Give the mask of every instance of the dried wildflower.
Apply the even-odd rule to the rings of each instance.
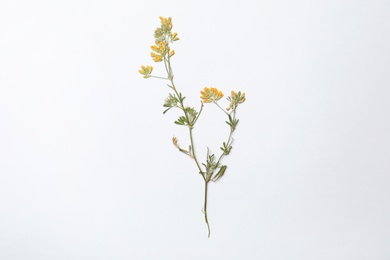
[[[226,110],[222,109],[218,102],[223,96],[222,92],[213,87],[206,87],[200,92],[202,101],[198,112],[194,107],[185,106],[184,102],[185,96],[176,89],[173,79],[173,74],[171,64],[171,58],[176,52],[170,48],[170,43],[179,40],[176,32],[172,33],[172,18],[159,17],[161,23],[160,27],[156,28],[154,32],[155,45],[151,46],[151,56],[153,61],[158,62],[163,62],[167,73],[167,77],[163,77],[151,75],[153,68],[152,66],[141,66],[140,73],[146,78],[153,77],[170,81],[168,85],[171,91],[163,104],[164,109],[163,114],[173,108],[179,109],[182,114],[174,123],[178,125],[187,127],[189,131],[189,141],[188,150],[183,149],[179,146],[177,137],[172,138],[173,145],[181,152],[189,156],[195,162],[198,172],[202,176],[205,185],[204,187],[205,191],[203,212],[208,231],[208,236],[210,236],[210,226],[208,221],[207,208],[207,197],[208,185],[210,181],[214,182],[220,179],[226,172],[227,166],[222,164],[221,160],[231,152],[233,140],[232,135],[239,121],[236,117],[236,112],[237,106],[245,101],[245,94],[240,92],[236,93],[233,90],[228,98],[229,106]],[[222,151],[218,158],[215,154],[210,154],[210,150],[207,148],[206,159],[204,163],[199,163],[194,144],[193,137],[193,129],[202,111],[204,103],[212,103],[218,106],[224,112],[227,117],[226,123],[230,126],[230,132],[226,140],[220,148]]]
[[[170,50],[170,49],[168,45],[165,41],[157,42],[156,40],[156,45],[151,46],[151,50],[152,50],[151,54],[150,54],[153,60],[153,61],[158,62],[162,61],[166,55]]]
[[[212,102],[217,101],[223,97],[223,95],[221,91],[219,91],[215,88],[211,87],[212,88],[205,87],[201,92],[200,90],[201,98],[202,102],[207,103],[208,103]]]
[[[164,32],[165,33],[170,32],[172,28],[172,22],[171,17],[167,18],[162,17],[160,16],[159,18],[161,22],[161,27],[160,27]]]
[[[245,102],[246,98],[245,97],[245,93],[238,92],[238,93],[231,91],[231,95],[226,99],[229,101],[230,101],[229,107],[225,109],[228,111],[231,109],[235,109],[238,105],[244,102]]]
[[[179,40],[178,36],[177,38],[177,33],[176,32],[174,33],[169,35],[172,42],[175,41]]]
[[[142,77],[146,78],[150,77],[151,72],[152,74],[153,68],[152,66],[141,66],[141,70],[139,70],[139,73],[145,76]]]

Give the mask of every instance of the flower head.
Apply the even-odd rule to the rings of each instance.
[[[143,75],[144,78],[149,78],[151,73],[153,69],[153,67],[151,66],[141,66],[141,68],[138,72]]]
[[[155,44],[156,45],[151,46],[151,50],[152,50],[151,54],[150,54],[153,60],[153,61],[158,62],[162,61],[163,59],[170,50],[169,46],[165,41],[161,41],[161,42],[156,41]]]
[[[175,41],[179,40],[178,36],[177,38],[177,34],[175,31],[174,33],[170,33],[169,35],[172,42]]]
[[[172,33],[171,31],[173,26],[171,17],[167,18],[161,17],[160,15],[159,19],[160,18],[161,25],[154,31],[154,36],[157,41],[166,41],[169,39],[170,42],[176,41],[179,40],[179,39],[176,32]]]
[[[165,18],[160,16],[159,18],[161,22],[161,27],[164,32],[170,32],[172,28],[172,21],[171,17]]]
[[[174,51],[170,49],[169,44],[171,42],[179,40],[179,39],[176,32],[174,33],[171,32],[172,26],[172,20],[170,17],[168,18],[159,17],[161,22],[161,25],[154,31],[155,45],[151,46],[152,51],[150,55],[155,62],[160,62],[165,59],[168,59],[174,55],[175,53]]]
[[[239,104],[243,103],[246,99],[245,97],[245,93],[241,93],[240,91],[237,93],[233,91],[231,91],[231,95],[227,98],[230,103],[228,108],[226,108],[226,110],[235,109],[238,105]]]
[[[223,95],[221,91],[219,91],[215,88],[211,87],[211,88],[206,87],[201,91],[200,92],[201,96],[200,97],[203,103],[208,103],[212,102],[217,101],[223,97]]]

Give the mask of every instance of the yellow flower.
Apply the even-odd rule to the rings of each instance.
[[[156,28],[154,32],[154,36],[155,40],[159,42],[163,41],[167,41],[172,42],[179,40],[179,39],[176,32],[172,33],[171,31],[173,26],[171,17],[166,18],[159,16],[161,23],[160,27]]]
[[[244,103],[246,99],[245,97],[245,93],[241,93],[240,91],[237,93],[233,91],[231,91],[231,96],[228,97],[228,99],[230,102],[229,107],[225,109],[227,110],[234,109],[238,106],[238,104]]]
[[[245,93],[238,92],[238,94],[233,91],[231,91],[231,95],[234,100],[237,100],[238,104],[239,104],[243,103],[246,99],[245,97]]]
[[[154,62],[158,62],[162,61],[162,56],[158,54],[151,52],[150,54],[152,58],[152,59]]]
[[[179,40],[178,36],[177,38],[177,33],[176,32],[172,34],[170,34],[170,37],[172,42],[175,41]]]
[[[151,46],[151,50],[154,51],[150,54],[153,60],[153,61],[158,62],[162,61],[163,57],[170,51],[170,49],[168,45],[165,41],[159,41],[161,42],[156,41],[156,45]]]
[[[142,77],[146,78],[149,78],[151,73],[153,69],[153,67],[151,66],[141,66],[141,70],[139,70],[139,73],[145,76]]]
[[[205,103],[209,103],[212,102],[217,101],[223,97],[223,95],[221,91],[219,91],[215,88],[211,87],[212,88],[205,87],[201,92],[200,90],[201,97],[200,95],[201,100]]]
[[[159,18],[160,18],[161,23],[161,27],[165,32],[169,32],[172,28],[172,21],[171,17],[167,18],[164,18],[160,16]]]
[[[169,58],[173,56],[175,53],[175,51],[173,50],[171,50],[168,55]]]
[[[155,45],[151,46],[152,53],[150,54],[154,62],[160,62],[165,59],[168,59],[174,55],[176,53],[172,50],[170,50],[169,43],[172,42],[179,40],[179,39],[176,32],[172,33],[171,31],[172,27],[172,20],[169,16],[169,18],[165,18],[160,16],[161,26],[157,28],[154,32],[155,41]]]

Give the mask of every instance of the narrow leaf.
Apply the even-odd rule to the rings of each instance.
[[[222,165],[220,168],[220,169],[217,174],[213,177],[212,181],[215,182],[221,178],[224,174],[226,170],[227,166],[226,165]]]
[[[163,114],[164,114],[173,107],[170,107],[164,111],[163,110]]]

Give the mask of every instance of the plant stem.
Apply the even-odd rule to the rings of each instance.
[[[193,140],[193,135],[192,133],[193,125],[189,125],[190,144],[191,146],[192,152],[191,150],[192,157],[193,157],[199,171],[199,172],[205,180],[205,177],[198,161],[195,152],[195,148]],[[164,64],[168,75],[168,79],[170,80],[172,87],[177,97],[179,96],[179,92],[177,90],[173,81],[172,73],[172,69],[170,63],[170,61],[169,56],[168,58],[164,58]],[[180,108],[184,113],[185,116],[188,122],[188,116],[185,110],[185,107],[183,101],[184,100],[180,100]],[[200,114],[202,107],[199,113]]]
[[[227,112],[215,101],[212,102],[219,107],[226,115],[227,115],[231,114]]]
[[[195,120],[191,125],[188,125],[189,130],[190,140],[191,150],[192,156],[202,177],[203,177],[205,183],[204,198],[204,203],[203,212],[205,217],[205,221],[207,225],[208,233],[208,237],[210,237],[210,227],[208,222],[207,213],[207,200],[208,182],[210,181],[211,175],[207,175],[207,173],[203,172],[197,159],[193,140],[193,134],[192,132],[194,123],[196,122],[201,112],[203,107],[203,103],[202,102],[201,107],[201,108],[198,115]],[[164,64],[168,75],[168,79],[171,83],[173,89],[177,97],[179,97],[179,93],[177,90],[173,81],[173,77],[171,65],[169,55],[168,57],[164,57]],[[182,99],[180,99],[180,109],[183,111],[186,118],[189,123],[187,112],[185,111],[185,107]],[[229,138],[230,140],[230,136],[229,134]],[[224,112],[227,114],[229,113]]]
[[[230,126],[230,132],[227,140],[226,143],[227,147],[228,145],[229,147],[232,142],[232,136],[234,131]],[[226,154],[224,153],[222,153],[217,161],[216,165],[218,166],[221,160],[225,155],[226,157]],[[235,119],[236,112],[235,110],[231,111],[233,112],[233,119]]]
[[[189,127],[190,142],[192,151],[191,152],[195,162],[197,166],[199,171],[204,179],[205,181],[206,179],[206,177],[205,177],[201,168],[198,161],[195,153],[195,149],[193,140],[192,127]]]
[[[150,77],[155,78],[166,80],[168,80],[168,78],[165,78],[163,77],[150,75]]]
[[[208,233],[208,237],[210,237],[210,227],[208,222],[207,213],[207,199],[208,183],[210,181],[206,180],[205,179],[205,183],[204,198],[204,203],[203,212],[205,217],[205,221],[207,225]]]

